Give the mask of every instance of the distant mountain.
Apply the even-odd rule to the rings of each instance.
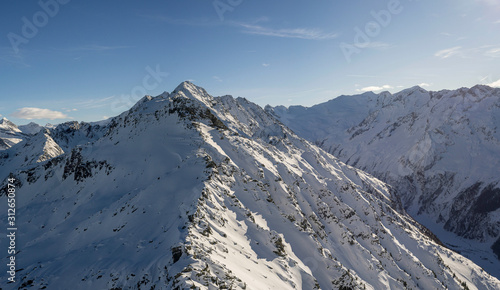
[[[30,124],[24,125],[18,126],[18,127],[24,134],[33,135],[41,131],[44,127],[37,124],[33,122],[28,123]]]
[[[451,247],[462,252],[489,271],[500,276],[500,235],[500,89],[479,85],[472,88],[434,92],[415,87],[393,94],[386,92],[375,94],[371,92],[354,96],[342,96],[325,103],[308,108],[302,107],[266,107],[267,111],[275,116],[299,135],[315,143],[348,164],[369,172],[392,186],[400,197],[406,210],[416,219],[431,229]]]
[[[7,149],[20,142],[26,138],[27,136],[34,135],[42,130],[44,127],[32,122],[26,125],[18,126],[7,119],[3,117],[0,121],[0,151]]]
[[[500,289],[500,282],[466,258],[446,248],[427,230],[407,215],[390,187],[366,173],[345,164],[311,143],[302,139],[260,107],[244,99],[227,96],[214,98],[203,89],[185,81],[172,92],[155,97],[146,96],[132,108],[101,126],[76,123],[41,132],[24,144],[20,143],[3,152],[0,176],[4,188],[9,176],[17,186],[17,258],[19,266],[15,283],[7,285],[5,278],[0,282],[1,288],[74,289],[463,289]],[[48,149],[53,155],[45,160],[37,159],[51,138],[63,152]],[[7,221],[6,213],[0,213],[0,224],[5,230]],[[0,248],[7,248],[7,239],[0,239]],[[0,202],[7,203],[5,193]]]
[[[0,119],[0,150],[4,150],[9,148],[15,144],[19,142],[24,138],[24,134],[22,132],[16,125],[5,118]]]

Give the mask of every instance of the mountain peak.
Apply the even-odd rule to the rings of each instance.
[[[32,122],[30,122],[30,123],[26,125],[22,125],[18,127],[23,133],[32,135],[37,133],[43,129],[43,127],[36,123]]]
[[[207,93],[205,89],[201,87],[195,85],[189,81],[185,81],[176,87],[176,88],[172,93],[171,95],[176,96],[181,96],[185,98],[197,101],[199,101],[210,107],[213,100],[213,97]]]
[[[411,217],[407,216],[391,188],[367,174],[344,163],[296,135],[260,107],[242,98],[222,97],[213,98],[203,89],[185,81],[168,97],[147,98],[138,108],[113,118],[108,128],[93,128],[87,123],[69,123],[33,136],[0,157],[0,178],[12,175],[19,182],[18,195],[27,197],[17,210],[30,214],[20,215],[16,223],[25,230],[18,246],[24,253],[23,267],[16,274],[19,278],[10,288],[23,286],[26,280],[36,288],[79,288],[120,289],[135,285],[139,288],[185,289],[197,287],[201,289],[259,289],[263,286],[279,289],[347,289],[458,288],[465,283],[484,289],[499,289],[500,283],[464,258],[435,243]],[[355,109],[342,116],[357,115]]]
[[[20,132],[17,125],[8,120],[7,118],[3,117],[0,121],[0,129],[8,130],[11,131]]]
[[[420,86],[418,85],[416,85],[407,89],[405,89],[399,92],[400,93],[404,93],[408,94],[408,95],[418,91],[424,93],[429,92]]]
[[[11,123],[13,122],[10,122],[7,118],[3,117],[0,121],[0,124]]]

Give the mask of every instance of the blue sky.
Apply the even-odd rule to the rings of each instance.
[[[244,97],[260,105],[312,105],[346,94],[357,94],[368,90],[396,92],[418,84],[429,90],[452,89],[480,84],[500,85],[500,0],[394,0],[308,1],[286,0],[264,1],[256,0],[102,1],[49,0],[31,1],[2,0],[0,23],[0,114],[19,125],[33,121],[41,124],[71,121],[96,121],[119,114],[130,107],[145,94],[156,96],[164,91],[171,91],[184,80],[190,80],[215,96],[228,94]]]

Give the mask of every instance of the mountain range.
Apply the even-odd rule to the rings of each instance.
[[[19,141],[0,152],[0,177],[2,189],[9,183],[16,185],[16,264],[16,282],[0,281],[1,288],[80,289],[500,289],[500,281],[467,258],[448,248],[429,230],[406,213],[408,199],[398,193],[397,188],[343,162],[311,142],[298,136],[304,132],[291,130],[276,118],[276,108],[263,109],[245,99],[228,96],[214,97],[190,82],[183,82],[172,92],[153,97],[147,95],[129,110],[103,123],[65,123],[53,128],[42,128],[34,134],[23,133]],[[7,229],[7,210],[0,212],[0,225]],[[0,239],[0,248],[7,249],[8,239]],[[7,204],[6,192],[2,192],[1,203]]]
[[[20,126],[19,127],[5,118],[0,119],[0,150],[4,150],[9,148],[23,140],[27,135],[32,135],[40,131],[43,127],[37,124],[32,122],[26,125]]]
[[[455,90],[427,91],[420,87],[414,87],[395,94],[384,92],[377,94],[370,92],[354,96],[341,96],[330,101],[308,108],[302,106],[265,108],[299,135],[318,145],[344,162],[370,173],[393,187],[398,194],[406,211],[413,217],[430,229],[451,248],[461,252],[492,273],[500,272],[500,125],[500,89],[479,85],[474,87]]]

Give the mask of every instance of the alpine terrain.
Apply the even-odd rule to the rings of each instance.
[[[10,183],[16,186],[15,272],[11,282],[4,276],[0,285],[6,289],[223,289],[500,289],[500,282],[470,260],[446,247],[428,230],[407,215],[399,198],[391,187],[361,170],[351,167],[315,145],[299,137],[262,108],[242,98],[212,97],[203,89],[185,81],[171,93],[145,97],[129,110],[105,123],[66,123],[53,128],[45,128],[34,135],[23,135],[22,141],[0,152],[0,179],[5,190]],[[0,198],[3,209],[0,218],[2,228],[7,230],[7,189]],[[409,91],[401,95],[401,99],[413,100],[412,93],[423,97],[415,102],[424,102],[425,93]],[[6,265],[9,241],[4,237],[0,242]],[[491,218],[490,201],[481,210],[487,218]],[[491,181],[477,185],[480,193],[491,185]],[[452,193],[443,192],[443,197],[455,202]],[[479,136],[498,136],[486,129]],[[489,241],[496,227],[482,236]],[[366,94],[364,98],[376,100],[381,96]],[[443,219],[448,220],[451,214],[443,209]],[[403,163],[405,171],[417,165]],[[415,200],[427,195],[416,188],[418,195]],[[413,199],[403,196],[405,206]],[[470,95],[463,96],[465,109]],[[451,133],[442,131],[443,141]],[[457,126],[469,123],[457,119]],[[418,113],[413,122],[420,125]],[[429,132],[429,139],[439,133]],[[396,106],[392,112],[398,114]]]
[[[500,277],[500,99],[500,89],[479,85],[474,87],[434,92],[415,87],[393,94],[386,92],[375,94],[370,92],[354,96],[341,96],[328,102],[308,108],[297,106],[288,108],[282,107],[266,108],[271,113],[299,135],[315,143],[344,162],[368,172],[392,186],[409,214],[434,232],[448,246],[470,258],[494,275]]]
[[[4,150],[7,149],[23,140],[27,135],[32,135],[36,133],[42,129],[42,127],[34,123],[30,123],[26,125],[18,127],[7,119],[3,117],[0,121],[0,150]]]

